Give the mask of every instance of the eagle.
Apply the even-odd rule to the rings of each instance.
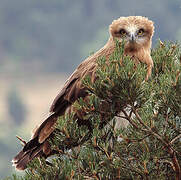
[[[27,166],[28,163],[37,157],[47,157],[52,154],[51,149],[49,144],[49,140],[52,134],[55,130],[55,126],[58,118],[61,116],[71,112],[73,103],[80,98],[84,98],[88,97],[87,88],[83,86],[82,80],[85,76],[89,75],[92,81],[95,81],[96,75],[97,64],[96,62],[99,57],[105,57],[107,60],[114,51],[116,47],[115,39],[120,43],[124,42],[124,55],[130,56],[133,61],[145,63],[147,66],[147,72],[145,80],[148,80],[151,75],[152,70],[153,66],[153,61],[151,57],[151,51],[152,37],[154,33],[154,22],[145,17],[139,16],[130,16],[126,17],[121,17],[113,21],[109,28],[110,37],[104,47],[103,47],[95,53],[83,61],[72,74],[67,80],[64,85],[60,92],[56,97],[53,102],[50,108],[50,116],[42,122],[38,128],[34,132],[32,137],[28,143],[24,142],[24,146],[22,150],[13,158],[13,165],[19,170],[24,170]]]

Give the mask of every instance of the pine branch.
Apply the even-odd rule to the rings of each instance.
[[[96,73],[97,77],[96,81],[92,83],[91,78],[86,76],[82,83],[87,87],[89,95],[89,100],[79,99],[74,105],[75,111],[83,114],[82,120],[74,114],[60,118],[57,124],[56,130],[51,141],[52,150],[56,151],[57,155],[46,161],[42,158],[39,160],[35,159],[30,165],[26,172],[24,179],[48,179],[52,178],[57,179],[168,179],[171,177],[177,180],[181,179],[181,148],[180,144],[181,134],[180,130],[181,116],[180,110],[181,106],[181,73],[180,57],[181,51],[179,45],[171,43],[166,43],[160,42],[152,51],[152,57],[154,61],[154,67],[151,78],[145,82],[146,70],[145,65],[141,63],[136,66],[130,57],[123,55],[123,47],[118,47],[107,63],[105,58],[101,58],[97,60],[98,69]],[[116,120],[130,122],[128,126],[116,128]],[[19,138],[21,142],[26,143],[23,139]]]

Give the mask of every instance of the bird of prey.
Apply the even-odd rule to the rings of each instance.
[[[96,60],[100,57],[104,56],[107,60],[116,48],[115,41],[116,40],[121,43],[124,39],[125,44],[124,47],[124,54],[130,56],[133,61],[139,61],[147,64],[147,74],[145,80],[147,80],[151,75],[152,68],[153,66],[153,62],[150,54],[151,50],[152,37],[154,32],[154,26],[152,21],[145,17],[139,16],[131,16],[127,17],[121,17],[113,21],[109,28],[110,37],[104,47],[86,59],[82,62],[68,79],[63,87],[60,92],[54,100],[50,109],[50,116],[37,128],[29,142],[25,143],[23,149],[13,158],[13,163],[16,168],[20,170],[24,170],[29,162],[36,157],[42,157],[40,156],[48,157],[51,153],[51,149],[48,141],[52,134],[55,129],[55,125],[58,118],[68,112],[71,108],[73,103],[80,97],[85,98],[88,96],[87,89],[82,85],[82,80],[86,75],[90,76],[93,82],[96,78],[96,71],[97,65]]]

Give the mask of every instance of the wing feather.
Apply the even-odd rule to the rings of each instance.
[[[54,127],[59,116],[64,115],[66,111],[78,98],[83,97],[83,98],[87,96],[87,89],[82,84],[82,80],[86,75],[90,75],[93,82],[96,78],[96,69],[97,65],[96,61],[98,57],[105,55],[106,57],[110,55],[113,51],[114,50],[114,46],[112,42],[110,40],[110,44],[109,41],[103,48],[93,55],[89,57],[78,66],[78,67],[66,82],[64,86],[60,92],[56,97],[53,102],[50,108],[51,115],[46,119],[42,122],[42,123],[36,130],[33,135],[32,139],[24,146],[23,150],[19,152],[17,156],[13,159],[16,168],[21,170],[26,168],[26,165],[34,158],[39,156],[43,156],[47,157],[52,154],[51,148],[46,143],[47,139],[51,137],[53,131],[54,131],[55,127]]]

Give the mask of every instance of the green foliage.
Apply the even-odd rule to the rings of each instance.
[[[123,56],[123,51],[124,47],[118,47],[107,62],[104,57],[98,58],[97,79],[93,84],[88,76],[83,81],[84,85],[89,89],[89,101],[79,99],[74,106],[77,111],[84,112],[84,117],[81,121],[72,114],[60,118],[57,124],[57,129],[55,132],[55,136],[51,141],[52,149],[56,150],[58,154],[54,157],[48,159],[34,160],[26,171],[25,179],[124,179],[181,179],[181,115],[180,111],[181,107],[181,83],[180,48],[178,44],[160,42],[155,49],[152,50],[152,57],[154,61],[154,69],[151,78],[145,82],[146,70],[146,66],[141,63],[135,66],[134,62],[127,56]],[[118,121],[128,121],[129,125],[126,127],[115,128],[116,122],[115,116],[122,118]]]

